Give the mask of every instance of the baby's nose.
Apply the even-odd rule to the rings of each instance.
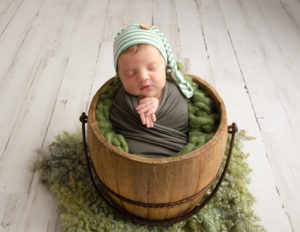
[[[147,71],[142,69],[141,71],[140,69],[139,76],[139,80],[144,81],[150,78],[149,77],[149,76]]]

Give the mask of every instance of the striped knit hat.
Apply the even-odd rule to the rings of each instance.
[[[173,54],[168,42],[162,33],[158,29],[153,26],[148,26],[143,24],[137,25],[139,24],[135,24],[127,27],[121,30],[117,35],[114,40],[113,52],[114,54],[114,65],[117,72],[117,68],[118,60],[121,54],[128,48],[134,45],[139,44],[147,44],[152,46],[158,49],[162,55],[166,62],[167,66],[171,71],[173,79],[175,80],[181,91],[187,98],[193,97],[193,90],[189,83],[185,81],[182,73],[178,70],[176,62]]]

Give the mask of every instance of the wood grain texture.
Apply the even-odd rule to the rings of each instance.
[[[300,124],[299,95],[300,83],[299,75],[300,67],[300,0],[224,0],[152,0],[98,1],[94,0],[2,0],[0,4],[0,201],[0,231],[41,231],[58,232],[60,228],[55,200],[38,182],[38,175],[30,171],[29,167],[38,154],[34,151],[40,148],[45,149],[55,136],[63,130],[76,131],[80,126],[78,118],[82,111],[87,111],[92,98],[99,87],[115,74],[112,57],[112,46],[114,35],[122,28],[131,23],[153,24],[159,27],[168,39],[176,57],[188,67],[187,72],[202,77],[215,87],[224,101],[227,111],[229,123],[235,121],[241,129],[245,129],[255,140],[245,142],[245,152],[251,153],[248,162],[253,170],[250,190],[257,199],[255,210],[262,220],[262,224],[270,231],[299,231],[300,199],[298,192],[300,188],[299,133]]]

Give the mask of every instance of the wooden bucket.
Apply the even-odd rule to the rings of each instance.
[[[224,155],[227,138],[227,118],[224,103],[212,86],[203,80],[193,75],[189,75],[198,85],[208,93],[216,103],[220,116],[220,122],[217,131],[211,140],[199,148],[187,154],[181,156],[168,158],[152,158],[142,157],[126,153],[118,149],[107,141],[100,131],[96,122],[95,113],[101,90],[111,83],[112,79],[106,82],[98,91],[91,102],[88,114],[88,125],[87,132],[90,155],[98,177],[107,187],[115,193],[130,200],[144,204],[154,204],[154,208],[136,205],[123,200],[110,193],[111,198],[122,208],[131,213],[139,217],[151,220],[165,220],[180,216],[192,210],[200,201],[208,188],[213,182],[217,175]]]

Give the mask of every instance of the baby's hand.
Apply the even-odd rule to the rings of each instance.
[[[154,124],[153,124],[156,120],[156,114],[155,116],[158,107],[159,101],[157,98],[153,97],[146,97],[148,98],[139,99],[138,103],[140,104],[135,108],[140,116],[142,124],[145,125],[146,125],[147,128],[150,128],[154,126]]]

